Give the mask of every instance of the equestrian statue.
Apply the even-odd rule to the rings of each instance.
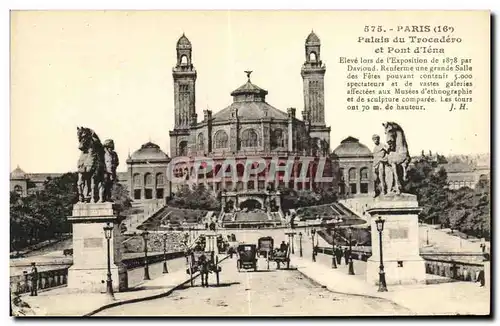
[[[390,194],[400,195],[403,183],[407,182],[407,172],[409,164],[411,160],[404,132],[400,125],[394,122],[386,122],[381,125],[384,127],[386,138],[386,144],[381,144],[379,135],[373,135],[373,140],[375,144],[373,165],[376,178],[375,185],[376,187],[375,196]]]
[[[114,150],[114,141],[109,139],[102,144],[98,136],[92,129],[84,127],[77,127],[77,136],[81,153],[78,163],[78,179],[77,186],[79,202],[91,203],[92,202],[111,202],[111,192],[113,185],[116,181],[116,169],[119,163],[117,154]]]

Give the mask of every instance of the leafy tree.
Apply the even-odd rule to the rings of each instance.
[[[182,186],[175,194],[175,196],[168,203],[170,206],[179,208],[190,209],[209,210],[213,210],[217,211],[221,209],[220,203],[217,197],[214,196],[212,192],[207,189],[204,184],[198,184],[193,190],[187,185]]]
[[[447,189],[447,175],[445,170],[441,168],[436,172],[432,162],[429,157],[423,157],[414,163],[413,167],[408,170],[408,181],[404,188],[404,192],[416,195],[418,201],[422,208],[422,212],[420,215],[421,220],[431,223],[441,222],[443,224],[449,224],[447,217],[442,214],[449,205]]]
[[[281,205],[283,210],[286,211],[297,208],[304,207],[326,204],[336,202],[337,200],[337,195],[336,191],[332,188],[326,189],[320,188],[315,191],[309,190],[296,190],[289,188],[283,188],[280,190],[281,194]]]
[[[489,238],[490,234],[491,219],[490,214],[491,210],[490,203],[490,182],[488,178],[484,178],[480,180],[474,189],[464,187],[454,190],[447,188],[447,176],[446,172],[442,167],[437,170],[430,157],[422,156],[408,172],[409,181],[405,186],[404,191],[416,195],[422,210],[420,217],[423,221],[430,223],[440,223],[443,227],[448,227],[473,236]]]
[[[132,201],[128,190],[127,187],[122,184],[118,182],[114,184],[112,190],[111,194],[111,198],[113,201],[116,206],[117,204],[117,211],[126,215],[129,210],[131,209],[132,205]]]
[[[70,232],[70,225],[67,221],[67,217],[72,214],[72,207],[77,201],[77,193],[76,189],[77,177],[76,173],[67,173],[55,178],[48,178],[42,190],[29,196],[22,198],[11,192],[10,204],[11,249],[19,250],[28,245],[58,237],[62,233],[66,233]],[[126,189],[122,184],[116,184],[112,192],[112,197],[117,205],[119,211],[124,211],[131,207],[131,202]]]

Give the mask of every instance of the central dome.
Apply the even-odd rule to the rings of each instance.
[[[231,96],[233,96],[233,103],[224,109],[216,113],[213,117],[216,121],[225,121],[233,118],[233,112],[241,120],[252,120],[265,118],[267,117],[277,119],[288,119],[287,113],[281,111],[265,102],[265,98],[268,93],[268,91],[261,88],[251,82],[249,77],[247,82],[232,92],[231,91]]]

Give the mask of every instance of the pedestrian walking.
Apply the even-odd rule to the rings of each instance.
[[[349,261],[350,252],[349,252],[348,248],[345,248],[344,250],[344,254],[345,264],[348,265]]]
[[[32,265],[31,272],[31,296],[37,296],[38,278],[38,271],[35,263],[34,262],[30,264]]]
[[[336,260],[338,265],[341,265],[341,259],[343,254],[342,249],[338,246],[336,246],[335,250],[335,254]]]
[[[485,283],[485,279],[484,270],[480,270],[478,274],[477,281],[478,282],[480,283],[480,287],[484,287]]]

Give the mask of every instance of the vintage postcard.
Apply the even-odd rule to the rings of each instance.
[[[491,16],[487,11],[18,11],[10,12],[11,49],[10,292],[12,316],[345,316],[490,316],[491,273],[490,268],[491,209],[490,180]]]

